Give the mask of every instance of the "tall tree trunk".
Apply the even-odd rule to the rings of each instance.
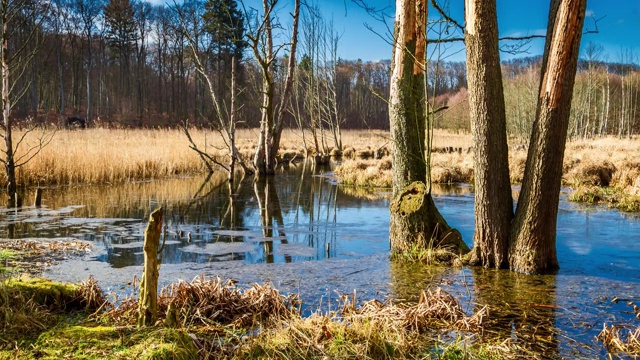
[[[1,55],[2,77],[2,105],[5,148],[5,157],[3,160],[5,166],[8,184],[7,189],[10,207],[15,206],[17,188],[17,184],[15,174],[15,167],[14,150],[12,138],[12,120],[10,116],[11,108],[9,79],[10,81],[8,50],[9,49],[8,42],[8,11],[8,0],[2,0],[0,4],[0,13],[2,28],[2,33],[0,38],[2,49]]]
[[[87,40],[88,44],[87,45],[88,49],[87,58],[87,71],[86,75],[87,97],[86,116],[86,120],[87,124],[90,123],[91,113],[91,80],[92,58],[92,39],[90,29],[87,35]]]
[[[556,224],[564,153],[580,43],[586,7],[586,0],[552,0],[542,70],[536,118],[534,123],[522,187],[512,227],[512,234],[509,261],[511,270],[526,273],[547,273],[556,271],[559,267],[556,254]]]
[[[456,229],[451,229],[439,213],[431,197],[430,184],[425,184],[427,171],[425,156],[425,113],[423,104],[424,98],[424,72],[426,45],[426,24],[428,5],[426,0],[396,0],[396,17],[389,104],[391,137],[393,145],[393,192],[394,200],[390,209],[390,240],[392,252],[396,254],[406,254],[415,249],[420,250],[441,245],[464,245]]]
[[[508,268],[508,256],[510,229],[510,224],[513,217],[513,204],[508,164],[508,149],[506,131],[506,114],[499,54],[497,17],[495,0],[465,0],[466,28],[465,40],[467,56],[467,70],[471,124],[474,141],[475,215],[475,226],[474,247],[472,253],[471,264],[497,268]]]
[[[65,114],[65,104],[64,81],[63,76],[62,53],[61,49],[63,44],[62,38],[59,34],[57,37],[58,43],[56,49],[56,56],[58,72],[58,76],[60,96],[59,114],[61,115]]]
[[[271,148],[270,152],[271,156],[266,158],[266,167],[269,173],[273,173],[275,169],[275,158],[279,150],[281,136],[283,129],[284,119],[284,115],[289,105],[295,72],[296,62],[296,52],[298,40],[298,31],[301,0],[296,0],[293,15],[293,22],[289,55],[287,70],[287,75],[285,79],[285,85],[279,106],[275,114],[274,125],[272,130],[271,143],[267,145]]]
[[[265,14],[257,34],[249,37],[252,43],[252,48],[261,68],[263,80],[263,100],[260,132],[258,146],[254,158],[254,165],[256,169],[256,176],[259,178],[265,175],[272,175],[275,171],[275,160],[279,148],[281,135],[283,128],[283,119],[290,97],[296,60],[296,51],[298,35],[298,23],[301,0],[296,0],[294,8],[290,50],[285,85],[279,106],[275,105],[275,91],[273,63],[276,59],[274,54],[271,15],[276,5],[275,1],[262,0]],[[261,35],[265,40],[263,52],[259,48]]]

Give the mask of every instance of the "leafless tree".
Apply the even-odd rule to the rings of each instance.
[[[263,14],[261,19],[256,19],[255,25],[250,25],[248,33],[249,44],[259,65],[262,78],[262,104],[259,140],[254,160],[254,166],[258,177],[273,174],[275,169],[275,160],[279,149],[281,136],[283,128],[283,118],[288,106],[292,88],[296,63],[296,51],[298,39],[298,29],[301,1],[296,0],[293,15],[293,23],[289,42],[275,46],[273,31],[277,24],[274,20],[278,0],[263,0]],[[274,66],[279,54],[286,46],[289,50],[287,64],[287,70],[279,103],[276,103]],[[254,10],[254,16],[250,16],[244,8],[248,18],[256,18]]]
[[[40,8],[45,5],[36,2],[0,0],[0,44],[1,48],[0,57],[2,89],[2,131],[0,135],[4,141],[5,148],[1,150],[3,155],[0,160],[4,165],[7,178],[7,190],[9,197],[9,206],[17,205],[17,188],[16,169],[26,164],[38,154],[51,140],[53,133],[43,130],[34,142],[29,142],[30,134],[36,132],[38,128],[31,124],[20,134],[18,138],[14,140],[14,121],[11,113],[13,104],[23,97],[31,85],[27,82],[21,86],[21,81],[30,67],[30,64],[37,52],[40,44],[37,35],[43,18],[40,14],[47,8]],[[27,36],[20,41],[11,43],[11,39],[17,36],[22,30],[26,30]]]

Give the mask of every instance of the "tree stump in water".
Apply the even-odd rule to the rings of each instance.
[[[34,198],[34,206],[37,207],[41,207],[42,195],[43,189],[41,188],[37,188],[36,191]]]
[[[390,224],[390,239],[392,252],[397,255],[408,254],[414,251],[444,249],[448,250],[452,255],[469,252],[469,247],[463,242],[459,231],[450,227],[437,209],[429,191],[424,183],[419,181],[412,183],[403,189],[394,199],[390,206],[391,219]]]
[[[147,227],[145,231],[144,244],[144,267],[143,274],[140,285],[140,291],[138,299],[138,327],[149,326],[153,326],[157,320],[157,295],[160,260],[158,257],[158,252],[162,227],[162,207],[151,213]]]

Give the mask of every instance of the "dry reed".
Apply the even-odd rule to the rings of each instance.
[[[609,352],[617,354],[623,353],[631,357],[636,357],[640,356],[640,327],[633,329],[622,329],[613,325],[609,327],[605,324],[602,330],[597,337],[598,340],[602,342]]]
[[[342,297],[341,309],[337,313],[327,314],[314,314],[307,318],[297,318],[283,323],[278,327],[265,329],[256,338],[241,349],[248,357],[309,358],[351,358],[374,359],[407,358],[423,358],[428,355],[439,356],[441,352],[434,349],[439,346],[446,348],[449,344],[444,344],[435,339],[438,329],[473,331],[480,331],[483,319],[486,314],[486,307],[471,316],[466,316],[455,299],[443,290],[439,288],[432,291],[423,292],[418,304],[389,304],[374,300],[368,301],[360,307],[355,306],[355,295]]]
[[[567,143],[563,166],[563,184],[580,190],[571,198],[576,201],[591,202],[603,202],[625,211],[640,211],[640,155],[640,147],[637,139],[622,139],[608,137]],[[466,151],[473,143],[470,134],[454,134],[438,131],[435,137],[431,162],[432,183],[472,183],[474,178],[473,169],[473,151]],[[357,159],[357,150],[349,148],[344,153],[355,153],[336,168],[336,176],[341,183],[348,185],[371,187],[383,187],[387,188],[391,186],[391,169],[381,171],[375,161]],[[522,146],[515,146],[509,150],[509,168],[511,183],[521,183],[525,172],[527,149]],[[370,149],[383,144],[373,142],[369,145]],[[451,152],[447,149],[460,149]],[[605,196],[596,193],[610,194]],[[385,157],[384,162],[390,162]]]
[[[203,275],[189,282],[182,281],[168,286],[161,290],[158,300],[158,309],[159,317],[166,320],[166,316],[175,316],[179,327],[198,328],[202,330],[220,329],[220,325],[234,325],[245,327],[266,321],[271,318],[286,319],[297,313],[298,300],[296,296],[283,296],[270,285],[262,285],[254,284],[251,288],[244,290],[238,289],[232,280],[224,282],[219,278],[215,279],[207,279]],[[123,300],[119,305],[106,312],[103,317],[120,325],[129,325],[134,324],[137,313],[137,300],[133,295]],[[175,313],[169,314],[169,308],[174,309]]]

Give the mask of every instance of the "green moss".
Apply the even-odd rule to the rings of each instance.
[[[0,260],[7,260],[13,258],[16,254],[16,252],[9,249],[0,249]]]
[[[414,182],[403,189],[402,193],[398,195],[391,205],[390,210],[403,216],[407,216],[416,212],[422,208],[427,190],[426,185],[422,182]]]
[[[77,292],[78,286],[70,284],[64,284],[43,279],[33,279],[13,278],[6,281],[2,284],[3,290],[10,295],[14,296],[19,294],[22,299],[31,300],[37,304],[56,308],[60,309],[64,309],[71,305],[74,307],[80,306],[80,300]],[[0,297],[0,306],[2,301]]]
[[[148,328],[140,330],[133,328],[121,329],[93,324],[74,325],[62,324],[55,328],[40,335],[36,343],[32,347],[32,353],[43,359],[56,359],[70,356],[76,359],[178,359],[194,359],[199,357],[191,339],[186,333],[181,331],[161,328],[153,329]]]
[[[136,344],[127,351],[129,355],[143,359],[155,360],[166,359],[174,359],[178,360],[189,359],[194,359],[198,357],[198,352],[194,345],[192,340],[188,334],[183,331],[171,329],[160,328],[152,331],[141,329],[132,339]]]
[[[9,269],[6,265],[7,260],[9,260],[15,257],[17,253],[13,251],[8,249],[0,249],[0,274],[6,273],[5,272]]]
[[[627,212],[640,212],[640,197],[634,196],[627,194],[621,189],[613,187],[585,186],[581,186],[568,197],[570,201],[593,204],[606,204],[610,207]]]

